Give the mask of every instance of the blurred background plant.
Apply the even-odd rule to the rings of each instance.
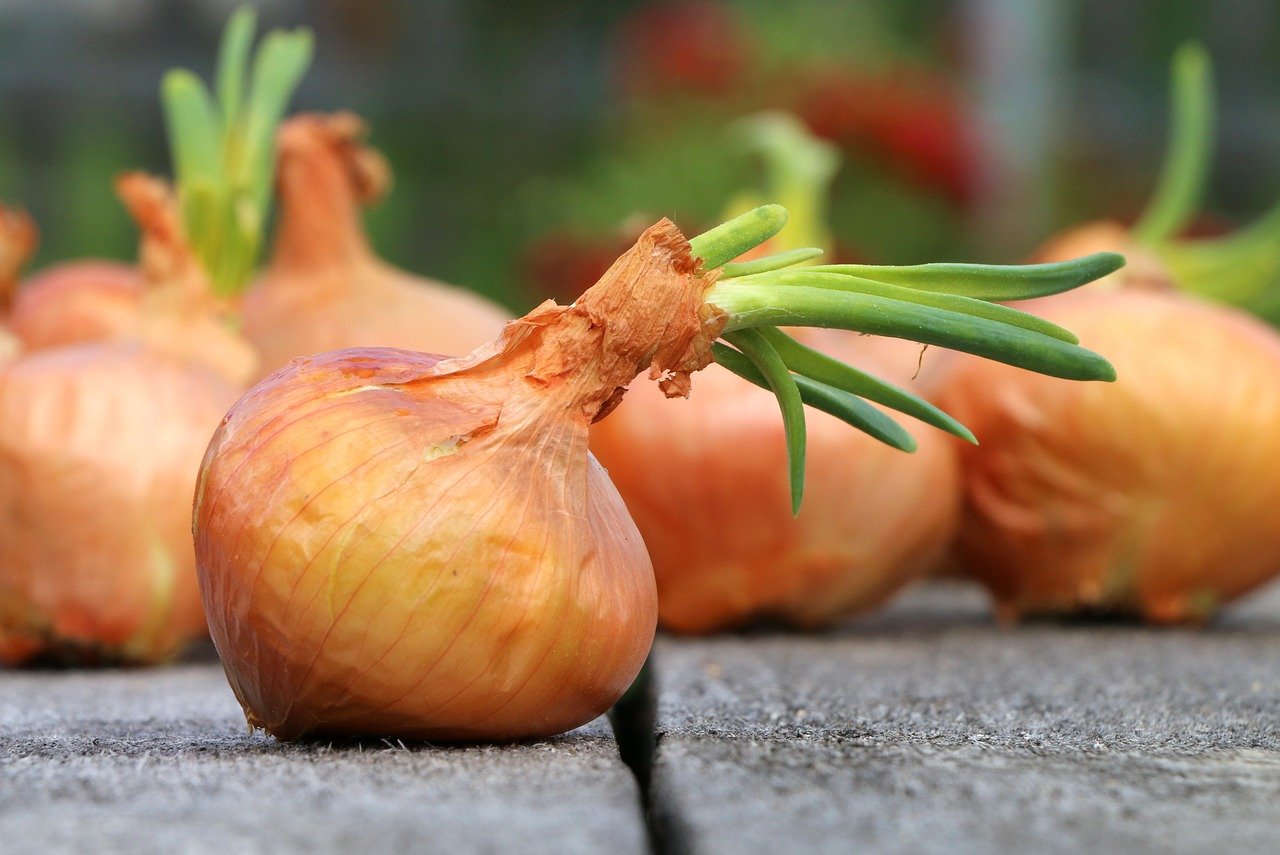
[[[256,4],[265,27],[308,24],[317,34],[317,60],[295,103],[299,109],[354,109],[367,117],[397,176],[395,190],[369,221],[380,252],[410,269],[475,288],[521,311],[548,294],[570,298],[614,257],[633,223],[666,214],[695,229],[714,220],[759,166],[724,133],[731,121],[764,108],[789,109],[845,151],[829,209],[837,254],[851,260],[904,264],[939,257],[992,261],[1017,260],[1063,224],[1106,216],[1129,222],[1142,210],[1164,154],[1169,55],[1188,36],[1203,41],[1215,59],[1221,113],[1213,178],[1198,231],[1210,234],[1251,219],[1280,195],[1280,6],[1270,0],[791,0],[678,0],[648,3],[631,0],[265,0]],[[0,0],[0,198],[26,206],[42,226],[39,263],[82,256],[132,257],[134,232],[112,192],[112,176],[131,167],[169,172],[155,83],[166,68],[185,65],[207,76],[221,26],[237,0]]]

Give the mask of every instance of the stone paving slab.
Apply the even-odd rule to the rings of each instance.
[[[216,661],[149,670],[81,672],[0,672],[0,853],[92,852],[171,853],[338,852],[368,855],[385,852],[586,852],[639,853],[647,850],[635,779],[621,761],[604,719],[558,739],[518,746],[455,748],[375,743],[356,746],[286,745],[246,731],[244,720]]]
[[[662,639],[658,649],[659,708],[654,797],[669,833],[696,852],[1164,852],[1277,851],[1280,839],[1280,596],[1275,590],[1207,630],[1158,630],[1116,625],[995,627],[975,592],[950,584],[918,591],[887,612],[819,637],[770,633],[695,640]]]

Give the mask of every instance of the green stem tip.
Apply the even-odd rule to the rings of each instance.
[[[713,345],[714,360],[734,373],[775,393],[781,407],[786,435],[793,511],[798,513],[804,490],[804,404],[834,415],[895,448],[912,452],[917,445],[908,431],[874,404],[901,412],[972,443],[975,435],[952,417],[916,395],[802,345],[776,327],[829,327],[899,338],[955,349],[1048,375],[1073,380],[1115,380],[1114,368],[1100,355],[1080,347],[1074,334],[1042,319],[994,302],[1031,298],[1064,292],[1109,274],[1123,265],[1123,257],[1106,252],[1060,263],[1016,266],[933,264],[910,267],[858,265],[799,266],[815,257],[812,250],[795,250],[745,262],[729,262],[775,235],[786,222],[786,210],[773,205],[758,208],[691,240],[691,246],[708,267],[725,267],[705,299],[728,315],[723,344]]]

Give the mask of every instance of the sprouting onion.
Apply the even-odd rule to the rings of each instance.
[[[1103,357],[1043,332],[951,307],[944,308],[796,282],[717,280],[717,268],[775,235],[787,220],[783,207],[759,207],[689,242],[669,220],[657,223],[571,306],[543,303],[465,358],[447,359],[394,349],[352,349],[296,360],[249,391],[229,412],[209,445],[196,493],[194,527],[202,591],[213,638],[249,723],[281,737],[372,734],[443,740],[502,740],[550,735],[591,720],[617,700],[635,677],[652,643],[657,607],[652,565],[622,499],[588,449],[589,426],[612,411],[636,377],[645,371],[669,397],[689,394],[692,374],[716,360],[774,388],[787,422],[793,504],[803,491],[804,396],[822,397],[854,425],[866,400],[849,387],[925,414],[929,406],[904,392],[889,392],[789,346],[774,327],[779,323],[864,329],[948,343],[1061,376],[1105,380],[1114,374]],[[1074,264],[1081,281],[1120,262]]]

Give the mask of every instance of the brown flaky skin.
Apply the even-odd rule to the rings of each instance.
[[[206,634],[187,513],[203,448],[222,414],[237,391],[207,370],[192,368],[137,346],[118,344],[84,344],[32,352],[0,369],[0,662],[15,666],[38,656],[72,663],[152,662],[173,656],[185,641]]]
[[[1204,619],[1221,603],[1257,587],[1280,571],[1280,531],[1274,510],[1280,505],[1280,341],[1270,329],[1238,312],[1177,295],[1122,291],[1074,295],[1040,303],[1038,313],[1077,332],[1083,345],[1108,356],[1119,378],[1114,384],[1076,384],[966,357],[960,360],[940,403],[978,434],[982,445],[961,450],[966,506],[958,550],[969,571],[988,586],[1005,616],[1086,611],[1116,613],[1165,622]]]
[[[614,703],[636,675],[651,644],[657,613],[652,569],[639,534],[606,474],[588,453],[588,428],[638,372],[650,367],[675,387],[709,360],[709,346],[724,318],[700,303],[712,280],[700,274],[679,231],[665,221],[647,232],[598,284],[569,308],[548,303],[507,326],[501,338],[458,360],[388,349],[355,349],[300,359],[256,386],[231,410],[209,447],[197,492],[195,530],[202,589],[215,643],[249,722],[287,740],[307,735],[377,735],[438,740],[505,740],[553,735],[590,720]]]
[[[500,307],[471,292],[409,274],[376,257],[361,224],[361,206],[382,196],[390,174],[380,155],[360,142],[366,131],[360,118],[346,112],[333,115],[305,114],[286,120],[279,133],[278,189],[280,200],[280,222],[269,267],[245,296],[243,304],[244,332],[261,353],[261,377],[277,369],[295,357],[344,348],[369,346],[401,348],[460,356],[497,336],[510,316]]]
[[[807,459],[804,508],[792,516],[784,433],[774,396],[725,371],[711,370],[699,375],[697,389],[688,400],[667,401],[651,386],[633,388],[615,414],[593,427],[592,446],[624,498],[649,549],[658,583],[660,623],[670,631],[705,634],[767,617],[808,628],[872,608],[932,568],[941,557],[958,524],[959,492],[955,454],[944,436],[932,428],[903,420],[920,445],[915,455],[895,450],[821,412],[807,410]],[[843,336],[830,335],[810,344],[881,375],[885,372],[868,347]]]

